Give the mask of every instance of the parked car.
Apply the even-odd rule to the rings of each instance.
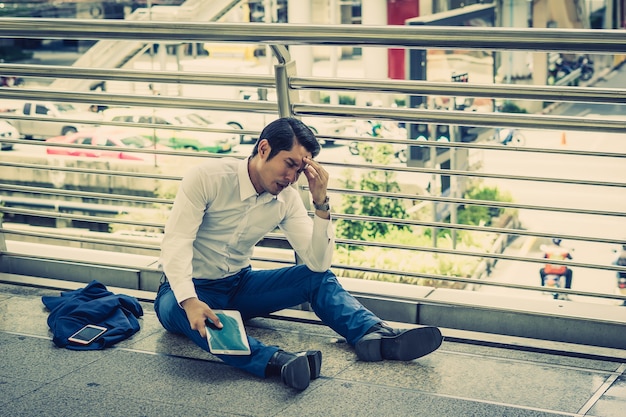
[[[103,121],[149,124],[165,127],[136,127],[144,136],[156,138],[157,142],[175,149],[181,149],[212,152],[217,153],[229,152],[239,141],[239,137],[230,126],[213,122],[203,117],[196,112],[187,110],[161,109],[137,108],[111,108],[103,111]],[[190,127],[221,129],[233,131],[233,133],[212,132],[206,131],[186,130]]]
[[[334,136],[343,134],[352,127],[355,122],[354,120],[326,117],[307,116],[309,117],[302,117],[302,121],[317,135],[322,136]],[[318,140],[322,146],[328,146],[333,145],[335,141],[331,139],[324,139],[318,136]]]
[[[271,114],[250,112],[220,111],[206,111],[201,114],[207,118],[220,121],[236,129],[250,131],[261,132],[266,125],[278,118],[278,115]],[[302,120],[316,135],[323,136],[329,136],[340,135],[350,127],[353,121],[347,119],[311,116],[309,117],[303,117]],[[276,95],[274,91],[267,91],[267,89],[261,88],[256,90],[245,89],[239,92],[239,98],[243,100],[266,101],[276,101]],[[258,139],[258,135],[250,134],[240,134],[240,143],[247,143],[254,142]],[[323,146],[333,145],[334,140],[318,137],[319,142]]]
[[[138,133],[132,129],[128,129],[105,127],[97,127],[47,139],[47,143],[75,145],[109,146],[116,149],[107,150],[83,148],[78,148],[55,146],[46,147],[47,154],[72,156],[94,158],[109,158],[126,160],[145,161],[150,161],[156,157],[152,154],[147,154],[135,152],[125,152],[121,149],[127,148],[138,149],[158,149],[165,150],[171,148],[158,144],[156,144],[148,138]]]
[[[2,138],[15,139],[21,138],[17,129],[10,123],[4,120],[0,120],[0,141]],[[13,143],[0,142],[0,150],[9,150],[13,149]]]
[[[99,114],[87,111],[82,111],[76,108],[71,103],[57,103],[46,101],[30,101],[8,100],[0,103],[0,116],[4,113],[15,115],[31,117],[34,119],[12,119],[11,123],[17,128],[21,135],[28,139],[44,139],[60,135],[65,135],[85,128],[94,127],[90,122],[96,123],[100,118]],[[72,121],[60,121],[60,119],[66,119]]]
[[[210,111],[203,111],[202,116],[211,120],[218,120],[222,123],[227,125],[236,130],[258,131],[260,133],[263,128],[272,121],[279,117],[276,115],[248,112],[224,111],[212,110]],[[240,133],[238,136],[238,142],[242,144],[249,143],[255,143],[258,138],[259,134],[248,134]]]

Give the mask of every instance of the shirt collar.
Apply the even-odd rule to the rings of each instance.
[[[277,199],[279,201],[284,202],[284,197],[280,194],[276,196],[272,195],[268,193],[264,193],[259,196],[256,191],[254,186],[251,181],[248,171],[248,165],[249,157],[240,161],[238,168],[238,177],[241,201],[245,201],[247,199],[251,197],[259,197],[263,201],[269,201],[273,199]]]
[[[241,202],[252,196],[256,196],[257,194],[249,176],[248,169],[248,163],[249,157],[240,161],[238,168],[238,179],[239,185]]]

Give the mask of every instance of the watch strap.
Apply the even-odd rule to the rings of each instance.
[[[313,200],[313,204],[316,210],[326,211],[330,211],[329,198],[327,195],[323,203],[319,204],[318,204],[314,201]]]

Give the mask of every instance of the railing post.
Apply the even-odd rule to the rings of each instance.
[[[290,88],[289,78],[296,75],[296,65],[287,49],[284,45],[270,45],[272,51],[278,62],[275,66],[275,74],[277,95],[278,109],[280,117],[292,117],[293,115],[291,103],[299,101],[298,92]],[[307,185],[305,175],[299,177],[299,181],[297,188],[307,210],[311,210],[312,208],[309,192],[303,187]],[[296,254],[296,259],[297,263],[301,263],[297,256]]]
[[[288,50],[284,45],[269,45],[278,62],[274,67],[275,68],[275,72],[277,99],[279,114],[280,117],[290,117],[293,115],[291,109],[291,102],[298,102],[298,93],[294,90],[290,89],[289,82],[289,78],[296,75],[296,68],[295,61],[292,60]]]
[[[275,75],[279,117],[293,117],[291,102],[298,102],[298,93],[294,90],[290,89],[289,78],[296,75],[296,66],[289,53],[286,47],[282,45],[270,45],[272,51],[279,63],[275,65]],[[306,176],[301,175],[296,186],[307,210],[312,210],[311,199],[308,191],[304,187],[306,184]],[[306,302],[299,305],[301,310],[306,311],[312,311],[310,303]],[[304,264],[302,260],[294,250],[295,260],[296,264]]]
[[[4,232],[0,230],[0,255],[1,257],[2,253],[7,251],[6,241],[5,239]],[[3,227],[2,224],[3,213],[0,213],[0,229]],[[0,200],[0,206],[4,205],[3,204],[1,197]]]

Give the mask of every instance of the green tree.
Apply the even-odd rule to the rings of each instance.
[[[393,198],[370,196],[360,196],[347,194],[342,197],[342,213],[396,219],[403,219],[407,217],[405,208],[400,200]],[[386,235],[392,230],[400,230],[407,229],[407,226],[373,221],[366,222],[341,219],[337,223],[336,228],[338,237],[356,240],[372,240]],[[357,189],[384,193],[391,193],[400,191],[399,185],[395,179],[396,174],[388,171],[371,170],[363,174],[358,182],[352,179],[353,172],[349,170],[341,184],[347,189]],[[373,146],[362,142],[359,146],[360,156],[370,163],[386,164],[390,163],[393,156],[393,150],[391,146],[386,144]]]
[[[503,214],[504,208],[472,205],[465,205],[458,210],[458,222],[462,224],[476,225],[483,224],[490,226],[493,219],[498,217]],[[504,195],[499,191],[497,187],[487,187],[479,185],[468,189],[465,194],[465,198],[472,200],[495,201],[513,201],[509,195]]]

